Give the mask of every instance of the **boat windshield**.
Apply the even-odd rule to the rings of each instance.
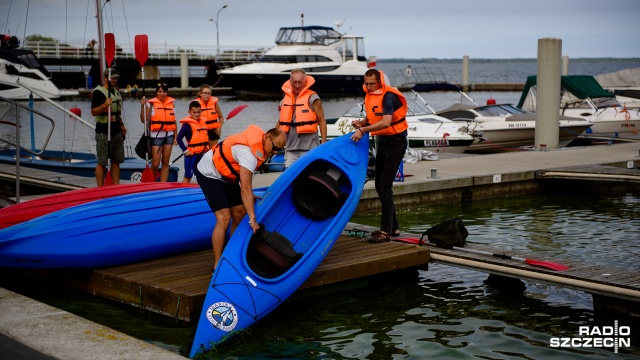
[[[435,115],[435,113],[430,110],[426,108],[416,101],[412,100],[408,100],[407,103],[408,109],[407,116],[416,116]],[[364,103],[359,103],[348,110],[342,115],[345,117],[362,117],[366,116],[366,112],[364,107]]]
[[[304,27],[286,27],[280,28],[275,41],[277,45],[329,45],[340,40],[341,34],[332,28],[319,26],[308,26]]]
[[[526,113],[526,112],[512,105],[503,104],[501,105],[496,105],[484,106],[476,108],[476,111],[480,114],[484,116],[498,116],[518,114],[522,114]]]
[[[329,58],[324,56],[314,55],[263,55],[257,62],[270,63],[288,64],[297,63],[308,63],[329,62],[333,62],[333,60]]]

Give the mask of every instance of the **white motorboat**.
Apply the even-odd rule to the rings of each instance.
[[[511,104],[496,104],[492,101],[488,101],[488,105],[482,106],[458,103],[436,113],[439,115],[452,120],[462,126],[468,133],[479,137],[481,140],[471,145],[467,151],[473,153],[486,153],[518,150],[524,147],[531,147],[535,145],[535,128],[536,120],[535,115]],[[559,123],[560,128],[558,147],[566,146],[593,125],[591,121],[575,117],[560,116]],[[472,101],[467,95],[461,92],[467,98]]]
[[[462,153],[476,140],[473,136],[462,130],[459,125],[452,121],[441,116],[437,116],[433,110],[424,102],[426,106],[422,105],[414,99],[408,101],[408,111],[406,117],[409,126],[407,130],[408,147],[435,152]],[[334,119],[327,119],[327,136],[329,139],[337,137],[355,130],[350,124],[353,120],[360,119],[367,115],[364,107],[364,103],[359,103],[347,111],[340,118]]]
[[[0,96],[8,99],[17,100],[28,100],[31,93],[30,88],[34,89],[50,98],[58,98],[63,95],[77,95],[78,91],[62,91],[50,80],[50,74],[37,58],[32,50],[23,48],[19,48],[19,40],[14,36],[0,35],[1,42],[0,51]],[[40,98],[34,92],[34,98]],[[29,88],[25,88],[22,84],[26,85]]]
[[[595,76],[595,78],[604,89],[614,94],[619,102],[623,107],[640,114],[640,68],[631,68],[614,72]]]
[[[580,137],[583,138],[592,139],[605,138],[615,138],[638,134],[640,130],[640,114],[636,111],[631,111],[619,103],[615,95],[603,89],[593,76],[581,75],[572,75],[568,76],[561,76],[560,115],[584,118],[592,122],[593,126]],[[529,111],[536,111],[537,95],[536,76],[529,76],[519,102],[518,106]]]
[[[219,71],[220,75],[232,88],[239,98],[282,98],[282,85],[289,79],[290,71],[296,68],[302,68],[317,81],[312,87],[321,97],[344,96],[362,96],[363,77],[368,68],[364,52],[364,38],[360,36],[342,34],[330,27],[316,26],[281,27],[276,37],[276,46],[266,51],[264,55],[254,63],[241,65]]]

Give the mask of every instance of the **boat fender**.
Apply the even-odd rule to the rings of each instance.
[[[338,213],[347,198],[346,194],[342,192],[336,179],[325,172],[319,171],[313,171],[309,173],[304,173],[294,181],[294,186],[293,201],[299,213],[308,218],[315,220],[321,220]]]

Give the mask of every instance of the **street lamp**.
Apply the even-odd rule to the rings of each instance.
[[[218,21],[219,15],[222,10],[228,7],[226,6],[228,5],[223,5],[218,11],[216,15],[216,19],[211,18],[208,20],[214,22],[214,23],[216,27],[217,47],[217,52],[216,56],[219,56],[219,40]]]

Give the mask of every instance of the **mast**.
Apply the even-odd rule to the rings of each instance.
[[[102,21],[102,10],[100,4],[100,0],[96,0],[96,13],[98,30],[98,34],[99,42],[98,40],[99,48],[99,77],[98,84],[102,84],[103,73],[105,66],[105,60],[104,37]]]

